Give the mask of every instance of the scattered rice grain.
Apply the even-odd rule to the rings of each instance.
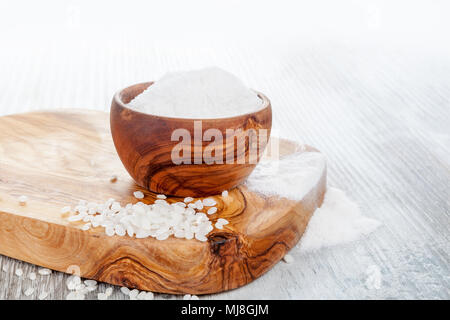
[[[144,197],[144,196],[143,192],[139,191],[135,191],[133,194],[135,198],[139,199],[143,199]]]
[[[206,206],[212,207],[212,206],[216,205],[216,201],[214,199],[210,198],[207,198],[203,200],[203,205]]]
[[[225,219],[221,218],[220,218],[216,221],[219,223],[223,225],[229,224],[229,221]]]
[[[217,222],[215,225],[216,228],[222,230],[223,229],[223,225]]]
[[[130,291],[129,288],[125,287],[121,287],[120,289],[123,294],[128,295],[129,295]]]
[[[176,202],[171,205],[173,205],[180,206],[184,208],[187,206],[184,202]]]
[[[98,300],[106,300],[108,299],[108,295],[105,293],[98,293],[97,298],[98,296]]]
[[[202,210],[204,206],[202,201],[201,200],[197,200],[194,204],[196,209],[201,210]]]
[[[139,290],[135,289],[131,290],[129,293],[129,297],[132,299],[137,297],[139,293]]]
[[[48,293],[47,291],[43,291],[39,294],[38,299],[40,300],[44,300],[46,297],[47,299]]]
[[[29,296],[33,294],[35,290],[36,289],[29,287],[31,288],[29,288],[24,292],[25,296]]]
[[[65,206],[61,209],[60,213],[61,211],[61,214],[65,214],[70,212],[71,211],[71,207],[69,206]]]
[[[91,287],[95,286],[97,285],[97,281],[93,280],[92,280],[88,279],[90,280],[85,280],[84,283],[86,286]]]
[[[193,201],[195,199],[191,197],[186,197],[184,200],[185,203],[188,203]]]
[[[145,291],[141,291],[137,296],[137,299],[140,300],[145,300],[146,296],[146,292]]]
[[[113,288],[112,287],[108,287],[105,291],[105,293],[108,297],[112,295],[113,291]]]
[[[38,271],[39,274],[42,275],[49,275],[53,272],[50,269],[46,268],[40,268]]]
[[[284,262],[288,264],[290,264],[294,262],[294,260],[293,256],[292,256],[288,254],[286,254],[283,258]]]
[[[26,205],[27,201],[28,201],[28,197],[24,195],[23,195],[19,197],[19,204],[22,206]]]

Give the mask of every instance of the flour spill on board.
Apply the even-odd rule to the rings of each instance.
[[[217,67],[211,67],[198,70],[170,73],[166,74],[143,92],[128,103],[128,107],[141,112],[161,116],[183,118],[191,118],[202,119],[231,117],[256,111],[262,108],[262,101],[255,92],[246,87],[237,77]]]
[[[279,160],[271,161],[263,159],[254,170],[247,180],[246,185],[252,190],[267,195],[277,195],[295,200],[301,200],[318,182],[326,168],[326,159],[320,152],[298,152],[285,157]]]
[[[305,252],[354,241],[372,232],[381,225],[379,221],[363,216],[357,204],[352,201],[339,189],[328,187],[322,206],[315,211],[299,244],[300,250]],[[262,161],[255,169],[249,177],[246,183],[249,189],[268,196],[278,196],[299,201],[308,194],[317,183],[326,169],[325,157],[319,152],[298,152],[276,161]]]

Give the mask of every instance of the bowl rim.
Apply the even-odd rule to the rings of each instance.
[[[234,116],[229,117],[211,118],[191,118],[173,117],[161,116],[153,114],[146,113],[133,109],[129,107],[122,101],[121,97],[123,91],[139,85],[149,85],[144,90],[155,83],[155,81],[148,81],[134,84],[121,89],[117,91],[114,95],[113,99],[116,104],[123,108],[142,115],[154,117],[167,120],[192,121],[208,121],[215,122],[213,121],[235,120],[242,117],[251,116],[251,115],[269,111],[271,111],[271,104],[269,99],[262,93],[256,90],[250,89],[257,94],[258,98],[262,99],[263,105],[261,108],[256,111],[241,114]]]

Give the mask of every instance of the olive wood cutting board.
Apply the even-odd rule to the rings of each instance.
[[[78,270],[82,277],[127,287],[156,292],[202,294],[219,292],[239,287],[252,281],[268,271],[299,241],[314,210],[321,205],[326,188],[326,168],[318,182],[300,202],[277,197],[267,197],[251,191],[244,185],[229,191],[229,197],[212,196],[217,202],[218,212],[209,218],[214,221],[221,217],[230,221],[222,230],[214,229],[208,236],[208,242],[173,238],[161,241],[152,238],[138,239],[125,236],[107,236],[101,227],[84,231],[80,229],[84,223],[67,222],[67,215],[61,215],[61,207],[69,205],[73,208],[80,199],[102,203],[109,198],[114,198],[122,204],[138,202],[133,196],[133,191],[142,190],[145,194],[144,203],[153,203],[157,196],[137,186],[127,173],[117,155],[111,138],[108,113],[84,110],[46,111],[0,117],[0,254],[55,270],[70,273]],[[287,140],[280,140],[279,148],[283,156],[300,150],[299,145]],[[26,205],[21,206],[17,198],[22,195],[29,197]],[[114,184],[110,180],[111,175],[117,175],[118,179]],[[180,201],[180,198],[167,198],[169,202]]]

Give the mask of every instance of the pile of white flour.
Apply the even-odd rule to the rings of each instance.
[[[300,250],[305,251],[310,251],[317,250],[323,247],[327,247],[350,242],[358,239],[369,234],[381,225],[379,221],[362,215],[357,204],[350,200],[343,191],[332,187],[328,187],[322,206],[315,211],[300,242]]]
[[[165,75],[139,95],[134,98],[127,106],[132,109],[145,113],[154,115],[170,117],[198,119],[223,118],[254,112],[262,108],[263,104],[262,101],[255,92],[248,88],[235,76],[217,67],[212,67],[203,69],[183,72],[169,73]]]
[[[363,216],[357,204],[352,201],[339,189],[328,187],[322,206],[315,211],[300,242],[300,250],[305,251],[317,250],[321,248],[354,241],[370,233],[382,224],[379,221]],[[270,196],[276,195],[295,200],[301,200],[317,183],[326,167],[325,157],[321,153],[313,152],[298,152],[276,161],[261,161],[249,177],[246,183],[251,190]]]

